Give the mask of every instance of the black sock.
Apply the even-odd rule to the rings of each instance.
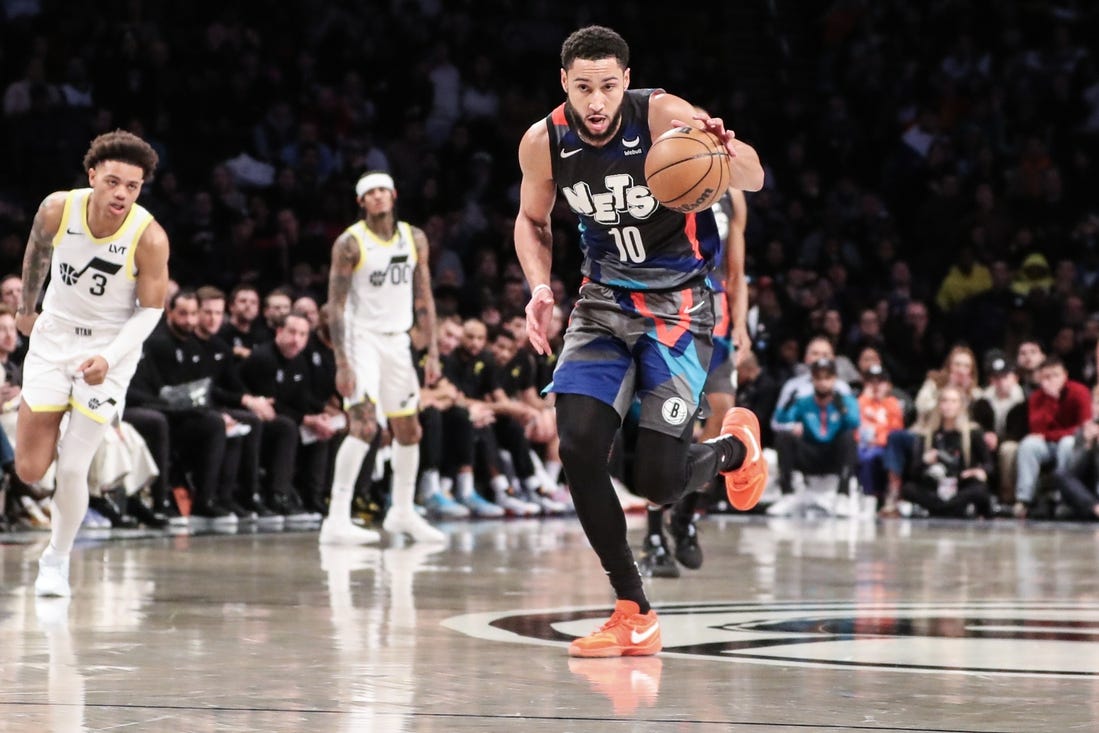
[[[738,439],[730,435],[720,440],[716,440],[711,443],[718,452],[718,461],[719,471],[726,472],[740,468],[747,456],[747,450],[744,444]]]
[[[662,536],[664,510],[663,507],[655,506],[650,504],[647,510],[648,530],[649,536]]]
[[[678,537],[686,535],[688,527],[694,521],[697,510],[703,498],[702,492],[691,492],[683,497],[673,508],[670,522],[673,534]]]

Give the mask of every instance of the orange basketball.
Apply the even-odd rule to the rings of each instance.
[[[729,156],[718,138],[710,132],[689,126],[670,129],[655,140],[647,154],[645,162],[647,185],[655,198],[664,206],[685,214],[710,207],[725,193],[731,182],[731,170]]]

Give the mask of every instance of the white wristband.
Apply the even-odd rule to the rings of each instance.
[[[532,289],[531,294],[531,298],[533,299],[535,295],[540,289],[544,289],[550,292],[551,297],[552,299],[553,293],[552,288],[547,284],[542,283],[536,286]]]

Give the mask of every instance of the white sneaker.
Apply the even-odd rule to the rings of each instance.
[[[390,534],[408,534],[415,542],[430,543],[446,543],[448,539],[447,535],[430,524],[416,513],[403,510],[390,509],[383,522],[383,529]]]
[[[537,516],[542,512],[541,507],[536,504],[531,503],[507,492],[500,492],[497,496],[496,503],[501,507],[509,514],[516,516]]]
[[[355,545],[372,544],[380,542],[381,536],[378,532],[356,526],[346,519],[342,521],[335,521],[330,518],[323,520],[319,534],[319,544],[340,545]]]
[[[35,585],[35,595],[42,597],[71,597],[71,591],[69,583],[69,555],[57,555],[48,547],[39,560],[39,570]]]
[[[804,495],[797,493],[784,494],[767,508],[765,513],[769,516],[787,517],[792,516],[800,510],[804,503]]]
[[[568,505],[558,501],[551,496],[538,490],[531,490],[528,496],[531,502],[537,505],[541,508],[542,512],[548,515],[559,515],[567,513],[569,509]]]

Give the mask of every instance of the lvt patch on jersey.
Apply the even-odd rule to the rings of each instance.
[[[1072,602],[1007,600],[930,603],[871,604],[850,602],[788,603],[695,603],[658,606],[665,656],[703,657],[722,662],[921,673],[1080,678],[1099,677],[1099,613],[1099,605]],[[604,607],[472,614],[446,619],[444,626],[471,636],[494,641],[565,646],[574,638],[589,634],[605,621],[611,609]]]

